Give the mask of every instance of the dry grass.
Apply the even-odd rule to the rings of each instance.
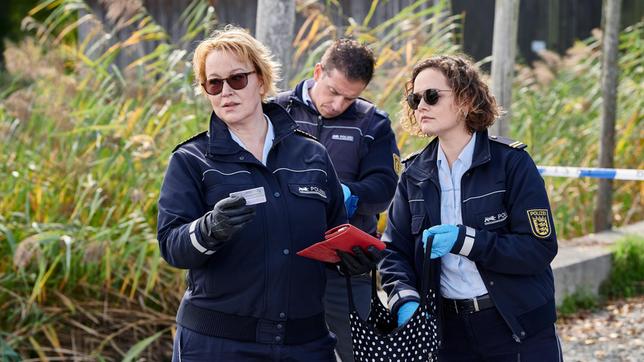
[[[40,24],[30,17],[24,22],[35,38],[6,48],[11,81],[0,88],[0,237],[0,319],[0,354],[9,359],[72,360],[167,360],[170,354],[175,310],[185,288],[183,273],[162,262],[155,237],[156,203],[171,146],[204,128],[209,106],[193,92],[188,52],[166,41],[169,37],[136,2],[116,1],[109,20],[120,25],[105,26],[81,0],[47,0],[31,12],[32,17],[46,7],[52,15]],[[546,54],[543,63],[533,69],[521,67],[515,90],[513,136],[524,141],[539,164],[581,166],[593,166],[597,151],[599,96],[598,40],[591,39],[575,46],[565,57]],[[424,10],[414,4],[389,21],[374,28],[354,23],[345,31],[370,44],[378,56],[376,76],[365,95],[395,117],[400,108],[402,82],[416,61],[432,54],[458,52],[459,17],[451,17],[443,2]],[[626,168],[643,168],[644,142],[641,111],[641,95],[643,53],[637,39],[641,24],[623,34],[616,165]],[[590,230],[595,180],[546,179],[560,236],[573,236]],[[323,8],[313,6],[304,10],[308,18],[295,39],[297,71],[291,82],[307,77],[325,44],[340,35]],[[615,182],[615,224],[641,220],[644,186],[636,183]],[[186,30],[182,45],[206,35],[214,23],[213,14],[205,2],[195,1],[182,16]],[[144,44],[154,46],[150,54],[130,60],[123,69],[113,66],[119,54]],[[428,142],[405,134],[395,125],[403,155]],[[76,39],[75,30],[81,24],[89,27],[85,39]],[[115,32],[118,26],[129,28],[122,40]],[[75,9],[81,8],[87,14],[78,19]]]

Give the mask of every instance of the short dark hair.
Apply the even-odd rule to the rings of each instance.
[[[355,40],[343,38],[335,40],[331,46],[326,50],[321,59],[321,63],[325,71],[329,71],[336,69],[344,74],[345,77],[350,80],[358,80],[364,82],[366,86],[372,78],[374,72],[375,60],[373,52],[371,49]]]
[[[406,131],[415,135],[422,135],[419,124],[415,118],[414,112],[406,102],[406,97],[413,92],[415,79],[423,70],[431,68],[438,70],[444,75],[450,88],[454,92],[455,103],[464,113],[465,123],[469,132],[482,131],[490,127],[501,113],[501,109],[497,104],[495,98],[487,85],[483,80],[480,72],[471,59],[465,55],[439,55],[422,60],[413,67],[412,73],[405,85],[403,103],[403,116],[400,122]]]

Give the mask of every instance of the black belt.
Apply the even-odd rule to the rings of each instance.
[[[494,304],[488,293],[484,295],[475,298],[467,299],[456,299],[442,298],[443,309],[446,313],[459,315],[464,314],[469,314],[494,307]]]
[[[184,327],[199,333],[211,336],[244,341],[271,344],[300,344],[309,342],[323,337],[329,333],[325,321],[324,313],[301,319],[289,319],[281,321],[276,321],[251,317],[234,315],[198,307],[188,302],[182,302],[177,313],[177,323]]]

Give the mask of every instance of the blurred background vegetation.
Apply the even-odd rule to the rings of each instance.
[[[192,46],[218,25],[217,14],[207,2],[195,0],[179,16],[181,35],[167,33],[143,6],[133,5],[99,14],[83,0],[24,1],[10,13],[22,27],[19,32],[13,27],[4,46],[4,70],[0,72],[0,311],[0,355],[3,360],[37,359],[44,360],[169,360],[176,308],[185,287],[182,272],[162,262],[155,237],[157,196],[172,147],[206,127],[210,106],[194,93],[190,63]],[[538,165],[596,167],[601,99],[600,86],[600,35],[599,30],[561,54],[544,51],[535,63],[518,65],[513,94],[512,137],[525,142]],[[462,52],[462,16],[452,12],[448,1],[417,1],[377,25],[367,26],[368,19],[338,28],[332,20],[334,1],[327,1],[325,7],[299,3],[298,10],[303,21],[295,36],[291,85],[308,75],[326,45],[337,36],[350,35],[371,45],[378,57],[377,73],[365,95],[391,114],[403,155],[425,146],[427,139],[411,137],[397,127],[403,81],[418,60],[437,53]],[[641,20],[620,32],[620,76],[615,161],[618,168],[644,168],[644,128],[642,123],[643,24]],[[591,232],[596,179],[545,178],[560,238],[569,238]],[[613,222],[616,227],[644,219],[644,183],[617,180],[614,184]]]

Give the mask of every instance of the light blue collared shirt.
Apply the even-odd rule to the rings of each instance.
[[[313,87],[315,84],[315,80],[313,79],[307,79],[303,85],[302,94],[302,99],[304,103],[311,107],[313,109],[317,110],[315,104],[310,96],[309,91],[309,89]]]
[[[461,204],[461,181],[463,174],[471,167],[476,139],[476,133],[474,133],[469,141],[452,165],[451,171],[446,157],[439,143],[437,158],[438,173],[441,191],[441,224],[462,224]],[[442,296],[451,299],[463,299],[472,298],[488,293],[474,262],[463,256],[449,253],[442,257],[442,264],[440,280]]]
[[[268,154],[272,146],[275,137],[273,128],[272,123],[269,118],[265,113],[264,115],[265,119],[267,123],[267,132],[266,132],[264,144],[261,162],[266,166],[267,158]],[[240,138],[233,132],[229,130],[232,139],[237,143],[243,148],[249,150],[244,144]]]

